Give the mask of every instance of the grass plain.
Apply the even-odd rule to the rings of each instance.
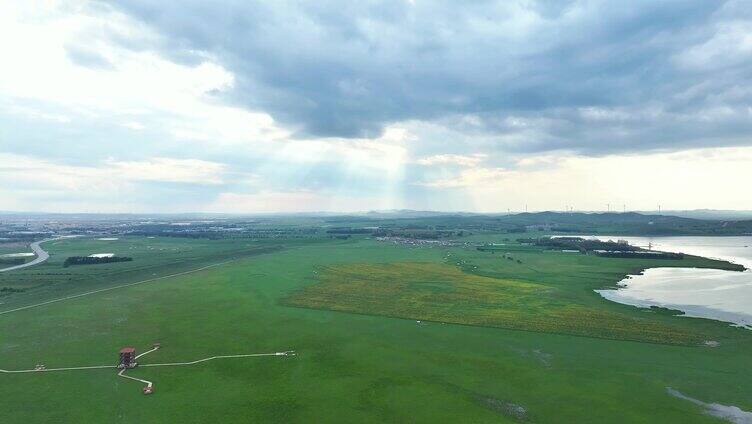
[[[679,325],[673,325],[659,318],[632,315],[612,311],[595,302],[581,301],[571,288],[561,284],[542,285],[517,280],[486,277],[464,272],[454,266],[443,264],[405,262],[385,264],[347,264],[324,269],[320,277],[321,282],[296,292],[284,301],[289,305],[367,314],[382,315],[426,321],[495,327],[659,343],[698,345],[713,337]]]
[[[17,375],[0,374],[0,422],[448,422],[657,422],[718,423],[697,405],[667,395],[668,386],[696,398],[752,410],[752,373],[749,362],[752,340],[749,331],[708,320],[685,318],[609,303],[591,290],[615,284],[626,274],[651,266],[680,266],[691,262],[601,258],[521,249],[508,252],[515,260],[465,247],[407,247],[365,239],[257,242],[156,239],[122,238],[119,245],[100,245],[97,240],[74,239],[47,246],[52,255],[48,263],[1,278],[0,286],[27,287],[28,291],[4,298],[0,310],[58,296],[172,272],[230,258],[235,260],[206,270],[0,316],[0,369],[28,368],[40,362],[49,367],[115,363],[119,347],[132,344],[142,351],[158,340],[164,347],[144,358],[144,362],[185,361],[220,354],[297,350],[298,357],[243,359],[211,362],[191,367],[136,369],[130,374],[156,382],[156,394],[143,397],[138,383],[118,378],[112,370],[103,370]],[[425,310],[425,302],[407,308],[409,320],[393,317],[379,305],[386,291],[401,309],[422,277],[428,287],[417,292],[433,296],[459,284],[471,292],[468,303],[440,314],[458,317],[497,307],[493,296],[500,296],[523,312],[524,304],[513,297],[547,293],[554,301],[669,327],[718,341],[719,347],[651,343],[483,326],[414,322],[413,310]],[[63,269],[61,263],[68,256],[104,252],[135,257],[133,262]],[[331,283],[346,293],[326,306],[344,305],[355,313],[290,306],[291,300],[329,293],[324,286]],[[362,300],[348,298],[354,292],[343,285],[349,281],[374,292],[373,310],[362,310]],[[502,281],[511,287],[494,288],[489,299],[485,285]],[[697,259],[696,266],[719,266],[723,264]],[[531,311],[547,306],[531,304]]]
[[[281,244],[267,240],[260,241],[230,239],[224,240],[185,239],[174,238],[119,237],[115,240],[103,240],[88,237],[57,240],[44,243],[42,247],[50,254],[50,258],[42,264],[18,271],[0,273],[0,287],[26,290],[23,294],[0,298],[0,311],[70,295],[188,271],[210,265],[282,249]],[[62,267],[66,258],[72,256],[86,256],[98,253],[113,253],[117,256],[133,257],[133,262],[125,262],[72,267]],[[286,244],[292,247],[296,243],[292,241]]]

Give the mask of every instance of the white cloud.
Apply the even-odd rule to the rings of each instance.
[[[268,114],[219,104],[213,99],[217,94],[231,89],[234,84],[234,75],[209,57],[196,64],[177,63],[149,50],[134,50],[121,46],[114,38],[136,43],[158,44],[159,36],[145,26],[120,13],[99,6],[96,13],[90,12],[85,3],[76,7],[55,1],[14,4],[0,16],[0,49],[5,57],[0,71],[0,96],[19,101],[32,100],[49,109],[65,109],[67,122],[78,116],[142,130],[141,119],[148,118],[157,122],[164,131],[188,140],[214,143],[267,141],[287,136],[288,132],[279,128]],[[109,65],[105,68],[77,63],[69,54],[79,46],[85,47],[86,55],[100,55]],[[26,115],[43,119],[51,119],[42,110]]]
[[[471,168],[462,170],[457,174],[447,178],[441,178],[426,182],[418,183],[418,185],[435,188],[473,188],[493,186],[512,174],[508,171],[501,168]]]
[[[752,56],[752,21],[734,20],[733,21],[723,22],[717,26],[715,34],[709,39],[699,44],[691,46],[674,56],[674,60],[677,66],[697,70],[710,70],[742,64],[747,64]]]
[[[509,208],[519,210],[527,203],[531,210],[564,209],[567,205],[582,210],[605,210],[607,203],[618,209],[623,205],[632,210],[653,210],[661,203],[665,209],[715,208],[720,209],[752,209],[752,201],[743,193],[745,181],[752,181],[752,147],[714,148],[688,150],[680,152],[633,155],[613,155],[602,157],[588,157],[569,155],[527,157],[518,162],[520,166],[514,169],[488,168],[465,168],[455,174],[422,182],[420,185],[438,190],[461,190],[473,201],[465,209],[479,211],[500,211]]]
[[[5,187],[30,188],[40,190],[63,190],[72,192],[81,191],[108,191],[116,188],[122,181],[111,178],[106,169],[91,167],[62,165],[43,159],[19,155],[0,153],[0,180]]]
[[[71,118],[65,115],[51,113],[35,109],[35,108],[16,105],[11,105],[4,108],[8,113],[21,116],[25,118],[55,122],[61,124],[67,124],[71,122]]]
[[[264,146],[269,148],[268,154],[274,159],[297,164],[310,164],[322,162],[336,162],[344,165],[353,173],[365,173],[378,172],[385,176],[395,177],[401,173],[407,162],[408,150],[404,143],[415,138],[408,131],[397,127],[387,129],[381,137],[370,139],[351,139],[329,138],[306,140],[281,140],[273,144]]]
[[[105,164],[110,168],[105,171],[111,173],[119,178],[132,181],[153,181],[203,184],[219,184],[223,183],[222,176],[226,168],[225,164],[194,159],[153,158],[145,161],[118,161],[110,160]]]
[[[211,185],[223,183],[222,176],[226,168],[223,164],[201,160],[189,159],[153,158],[141,161],[124,161],[108,160],[96,166],[78,166],[58,164],[44,159],[19,155],[0,153],[0,179],[6,187],[30,186],[40,189],[50,190],[81,191],[102,191],[106,192],[140,181],[149,181]]]
[[[478,165],[487,158],[486,154],[477,153],[470,155],[446,154],[442,154],[425,157],[417,160],[416,163],[420,165],[428,166],[439,165],[455,165],[469,167]]]
[[[133,130],[139,131],[145,129],[144,125],[138,122],[134,121],[128,121],[130,122],[125,122],[121,124],[124,127],[129,128]]]
[[[221,193],[215,201],[206,208],[205,212],[259,213],[292,212],[352,211],[362,211],[378,209],[383,206],[379,199],[368,197],[357,197],[332,195],[306,190],[297,190],[293,191],[264,191],[256,193],[241,193],[229,192]]]

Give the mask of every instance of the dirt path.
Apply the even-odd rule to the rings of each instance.
[[[74,367],[52,368],[37,369],[17,370],[10,370],[0,369],[0,373],[27,373],[48,372],[59,371],[82,370],[102,369],[113,368],[118,368],[114,365],[100,365],[98,366],[90,366]]]
[[[178,366],[191,365],[209,361],[217,359],[232,358],[256,357],[267,356],[294,356],[297,354],[293,351],[287,351],[285,352],[266,353],[254,354],[224,355],[219,355],[188,362],[165,363],[149,364],[145,364],[140,367],[149,367],[172,366]]]
[[[91,291],[65,297],[54,299],[39,303],[16,308],[4,311],[0,311],[0,315],[6,314],[46,305],[59,302],[78,298],[90,295],[118,289],[129,287],[142,284],[165,279],[190,274],[228,263],[237,260],[235,259],[231,259],[225,261],[209,265],[195,269],[159,277],[156,277],[140,281]]]
[[[125,375],[125,371],[129,368],[123,368],[118,374],[119,377],[121,377],[141,382],[146,384],[145,390],[148,390],[150,393],[153,389],[153,383],[150,381],[129,376]],[[159,346],[155,346],[150,350],[144,352],[136,356],[133,360],[136,360],[145,355],[155,351],[159,349]]]
[[[296,356],[295,351],[284,351],[282,352],[247,354],[225,355],[219,355],[188,362],[163,363],[151,364],[145,364],[138,366],[141,367],[180,366],[191,365],[218,359],[235,358],[274,356]],[[38,369],[12,370],[0,369],[0,373],[31,373],[46,372],[61,371],[82,370],[105,369],[116,369],[117,365],[97,365],[95,366],[67,367]],[[135,358],[139,358],[146,354],[158,350],[155,348],[139,355]]]
[[[159,348],[159,346],[155,346],[155,347],[136,356],[134,359],[136,359],[136,360],[145,355],[154,351],[158,350]]]

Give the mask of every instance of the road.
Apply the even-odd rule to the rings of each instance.
[[[54,240],[58,240],[61,238],[51,238],[32,243],[31,243],[30,247],[37,257],[35,259],[29,262],[22,264],[1,269],[0,268],[0,272],[5,272],[24,268],[36,265],[41,263],[45,261],[49,258],[49,254],[41,248],[40,244],[46,242]]]

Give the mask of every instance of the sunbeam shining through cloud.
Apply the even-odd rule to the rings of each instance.
[[[309,2],[181,2],[181,6],[136,0],[114,1],[5,1],[0,14],[0,195],[0,211],[143,212],[211,211],[233,213],[402,209],[497,212],[524,208],[601,210],[608,204],[625,204],[636,211],[654,209],[658,203],[677,208],[752,209],[752,199],[739,193],[739,181],[752,181],[752,115],[752,9],[743,1],[699,2],[640,2],[628,5],[605,2],[483,1],[459,5],[452,2],[394,1],[355,3]]]

